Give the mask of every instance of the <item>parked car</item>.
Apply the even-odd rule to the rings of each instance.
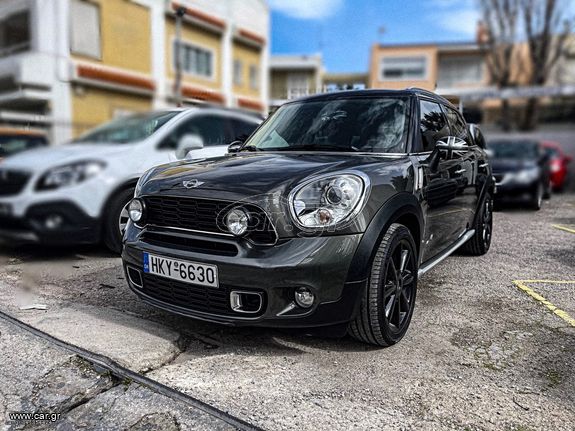
[[[97,243],[102,239],[111,251],[120,252],[122,235],[128,219],[126,206],[133,196],[135,186],[141,174],[156,165],[184,158],[189,151],[189,158],[201,159],[224,154],[230,141],[247,138],[262,120],[237,111],[205,107],[195,107],[190,109],[174,109],[140,114],[115,120],[89,132],[69,144],[29,152],[11,157],[0,166],[0,237],[10,241],[38,242],[49,244]]]
[[[551,193],[550,170],[549,159],[543,148],[538,141],[526,139],[502,139],[489,142],[488,147],[491,154],[491,162],[496,182],[497,191],[495,198],[497,203],[505,201],[529,205],[533,209],[537,210],[541,208],[543,199],[549,197]]]
[[[45,134],[41,131],[4,127],[0,127],[0,161],[7,157],[14,155],[21,152],[37,148],[48,146],[48,141]]]
[[[422,90],[411,89],[400,91],[369,90],[323,94],[282,105],[246,142],[229,145],[230,154],[207,161],[183,161],[156,167],[141,177],[129,209],[131,221],[126,231],[123,261],[130,288],[145,302],[176,313],[222,324],[311,328],[323,328],[339,336],[347,329],[358,340],[381,346],[393,345],[403,337],[410,323],[415,303],[418,278],[462,245],[472,256],[487,253],[491,243],[493,179],[485,151],[475,144],[463,118],[446,99]]]
[[[572,160],[572,158],[564,153],[561,147],[558,143],[549,141],[543,141],[542,145],[547,153],[549,160],[551,173],[550,174],[550,179],[553,190],[560,192],[566,188],[569,180],[569,164]]]

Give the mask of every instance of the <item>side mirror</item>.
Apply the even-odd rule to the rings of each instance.
[[[571,163],[573,159],[571,156],[565,156],[564,161],[565,159],[565,164]]]
[[[237,140],[235,141],[233,141],[228,147],[228,153],[237,153],[242,147],[244,143],[244,142]]]
[[[466,152],[469,148],[467,142],[462,139],[453,136],[449,136],[445,138],[436,142],[435,148],[439,151],[440,154],[446,156],[444,157],[448,159],[452,158],[455,151],[462,151]]]
[[[204,148],[203,140],[201,136],[196,134],[186,134],[181,137],[178,143],[177,150],[177,154],[178,158],[184,158],[189,151],[196,150]]]

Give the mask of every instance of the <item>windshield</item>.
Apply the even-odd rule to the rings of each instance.
[[[489,148],[493,151],[493,157],[498,158],[521,159],[536,159],[538,156],[538,143],[533,141],[494,141],[489,144]]]
[[[249,151],[331,151],[389,153],[405,152],[409,115],[409,98],[388,97],[386,98],[344,98],[333,100],[289,103],[281,107],[247,142],[243,149]]]
[[[178,113],[174,111],[159,112],[140,114],[114,120],[90,131],[73,141],[73,143],[90,143],[117,144],[128,143],[143,140],[151,135]]]
[[[41,136],[36,136],[16,135],[12,136],[8,135],[9,136],[0,136],[0,159],[24,151],[48,145],[45,138]]]

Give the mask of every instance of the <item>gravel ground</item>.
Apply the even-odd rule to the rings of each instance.
[[[528,286],[574,318],[575,314],[575,285],[549,283],[553,281],[575,281],[575,234],[554,228],[553,224],[575,227],[575,195],[555,196],[538,212],[509,209],[495,214],[493,247],[485,257],[453,256],[421,278],[417,305],[410,330],[398,345],[380,350],[346,339],[309,338],[303,334],[253,328],[225,328],[169,314],[141,303],[128,291],[118,260],[95,247],[79,250],[0,249],[0,308],[54,335],[106,355],[154,379],[200,399],[266,429],[384,429],[563,430],[572,428],[575,421],[575,328],[514,285],[513,280],[529,280]],[[131,416],[126,407],[102,417],[108,425]],[[17,357],[1,355],[2,368],[16,367]],[[47,310],[19,310],[22,303],[46,304]],[[96,398],[121,396],[118,385]],[[26,388],[16,388],[13,399],[29,396]],[[23,362],[24,368],[40,365]],[[74,421],[75,416],[68,414],[66,420]]]

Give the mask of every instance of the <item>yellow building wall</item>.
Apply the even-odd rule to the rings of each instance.
[[[382,47],[376,44],[372,49],[370,68],[369,84],[370,88],[403,89],[410,87],[419,87],[430,91],[434,91],[436,86],[438,65],[437,62],[437,48],[434,46],[412,46]],[[390,57],[413,56],[424,56],[428,58],[427,65],[427,77],[423,80],[381,80],[380,73],[381,59],[388,56]]]
[[[240,85],[233,84],[233,92],[237,95],[260,99],[262,94],[261,87],[262,81],[260,64],[261,60],[261,50],[238,42],[237,41],[233,43],[233,61],[240,60],[242,63],[242,84]],[[250,76],[249,71],[251,66],[255,66],[258,72],[257,88],[253,89],[250,84]]]
[[[183,82],[216,90],[221,91],[222,87],[221,66],[221,60],[222,56],[221,47],[221,35],[203,29],[186,22],[184,22],[182,28],[182,38],[183,42],[188,42],[193,45],[211,50],[214,55],[214,73],[213,78],[207,78],[200,76],[183,73]],[[175,38],[175,21],[171,18],[166,18],[166,39],[165,43],[166,61],[166,74],[169,79],[175,79],[173,42]]]
[[[98,4],[100,9],[101,55],[100,60],[85,56],[72,53],[72,58],[100,63],[104,65],[126,69],[147,74],[151,73],[151,11],[146,7],[127,0],[90,0],[91,3]]]
[[[111,90],[89,87],[80,86],[76,87],[72,90],[72,118],[73,124],[72,131],[73,136],[76,137],[90,129],[108,121],[122,114],[133,112],[142,112],[149,111],[152,107],[152,101],[150,97],[124,93]]]

